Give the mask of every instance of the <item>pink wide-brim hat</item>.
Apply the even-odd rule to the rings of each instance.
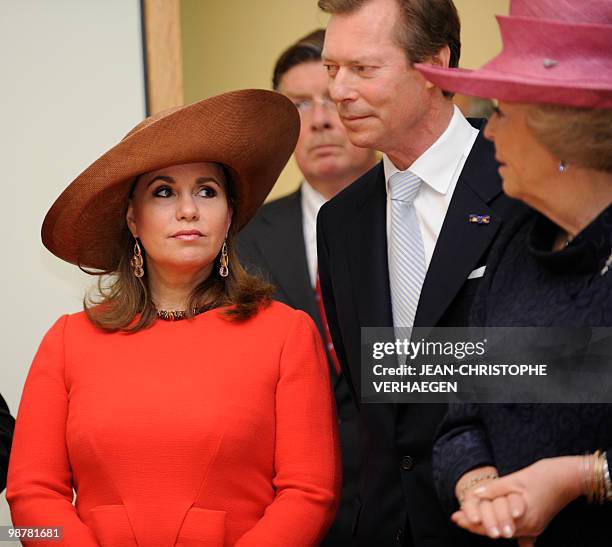
[[[443,90],[481,97],[489,97],[508,102],[535,103],[591,108],[612,108],[612,0],[511,0],[510,16],[497,16],[503,43],[502,52],[478,70],[443,68],[421,63],[414,65],[427,79]]]

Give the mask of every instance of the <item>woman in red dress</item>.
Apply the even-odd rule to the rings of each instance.
[[[61,317],[45,336],[30,370],[19,410],[9,471],[7,496],[15,526],[63,526],[63,545],[124,547],[213,546],[316,546],[334,517],[339,489],[339,459],[333,403],[325,358],[315,327],[307,315],[270,300],[270,286],[244,273],[233,251],[233,238],[264,200],[291,153],[298,134],[299,118],[292,104],[280,94],[249,89],[222,95],[148,118],[74,180],[47,213],[42,232],[44,245],[61,259],[102,274],[98,297],[87,301],[83,312]]]

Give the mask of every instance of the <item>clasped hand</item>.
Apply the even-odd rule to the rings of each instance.
[[[535,545],[535,540],[545,529],[554,516],[569,503],[584,492],[582,465],[582,456],[569,456],[543,459],[516,472],[497,479],[489,479],[465,491],[463,503],[460,510],[454,513],[451,518],[456,524],[472,532],[496,539],[502,537],[508,538],[516,537],[520,547],[529,547]],[[472,477],[490,467],[470,471],[458,481],[458,489],[465,478]]]

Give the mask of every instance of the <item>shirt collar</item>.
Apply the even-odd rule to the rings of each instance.
[[[318,192],[317,192],[305,179],[301,187],[302,207],[305,214],[308,218],[316,219],[319,210],[327,200]]]
[[[462,159],[469,153],[477,135],[478,131],[470,125],[458,108],[454,104],[453,115],[448,126],[436,141],[406,170],[417,175],[430,187],[438,193],[445,195],[448,191],[458,167],[462,165]],[[395,173],[400,171],[387,156],[383,153],[383,164],[387,188],[389,192],[389,178]]]

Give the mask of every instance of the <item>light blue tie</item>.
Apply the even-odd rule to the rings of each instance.
[[[413,327],[415,317],[420,295],[426,272],[426,267],[423,240],[414,205],[414,201],[423,181],[416,174],[406,171],[393,174],[389,180],[391,207],[389,272],[394,326],[397,334],[399,328]]]

